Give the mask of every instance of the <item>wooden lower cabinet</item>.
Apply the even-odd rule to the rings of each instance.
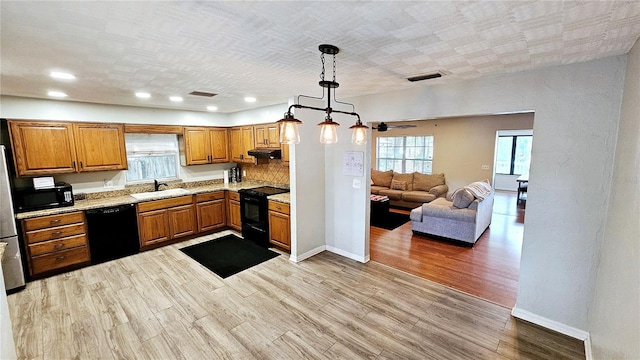
[[[216,191],[218,192],[213,192],[196,195],[196,207],[198,232],[204,232],[226,227],[226,210],[225,191]]]
[[[192,195],[168,199],[158,200],[139,203],[137,207],[138,215],[138,227],[141,249],[146,247],[193,234],[197,232],[195,209]]]
[[[35,276],[57,272],[73,266],[89,264],[90,260],[85,217],[83,212],[79,211],[71,213],[39,217],[22,220],[22,226],[30,275]]]
[[[287,250],[291,250],[290,214],[290,205],[274,201],[269,201],[268,207],[269,209],[268,215],[269,223],[269,239],[270,243]]]
[[[227,191],[227,207],[228,217],[227,226],[233,229],[238,231],[242,231],[241,216],[240,200],[238,192]]]

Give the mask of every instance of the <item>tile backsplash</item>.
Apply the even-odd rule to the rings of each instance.
[[[289,184],[289,166],[281,160],[271,160],[266,164],[255,165],[253,164],[240,164],[241,170],[246,171],[246,175],[242,179],[263,181],[282,184]]]

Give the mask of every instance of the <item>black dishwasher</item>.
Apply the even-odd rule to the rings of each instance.
[[[134,204],[127,204],[125,205],[87,210],[85,211],[87,220],[89,244],[92,264],[97,264],[135,254],[139,252],[139,242],[137,224],[137,218]]]

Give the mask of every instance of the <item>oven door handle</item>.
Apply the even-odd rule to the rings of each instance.
[[[266,230],[249,224],[246,225],[248,226],[252,229],[263,233],[266,233]]]
[[[258,198],[248,196],[244,196],[240,199],[242,199],[246,202],[255,203],[259,203],[262,201]]]

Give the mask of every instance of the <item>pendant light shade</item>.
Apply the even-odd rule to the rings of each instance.
[[[321,128],[320,139],[320,143],[325,144],[333,144],[337,142],[337,129],[338,123],[334,122],[330,116],[325,117],[325,121],[318,124]]]
[[[300,141],[298,127],[302,122],[294,118],[291,112],[291,108],[321,111],[326,113],[325,121],[318,124],[321,128],[320,142],[324,144],[332,144],[337,142],[337,127],[339,124],[333,121],[331,117],[331,113],[337,113],[356,116],[358,120],[355,125],[349,128],[353,130],[352,143],[359,145],[364,145],[367,141],[367,131],[368,127],[362,124],[353,104],[342,102],[335,99],[335,89],[339,88],[339,84],[336,80],[336,64],[335,57],[340,51],[338,47],[328,44],[321,44],[318,48],[321,53],[322,70],[320,76],[319,86],[323,88],[323,94],[322,98],[313,97],[311,96],[299,95],[297,103],[289,106],[289,110],[285,114],[284,118],[278,121],[280,128],[280,143],[287,144],[298,144]],[[324,108],[304,105],[300,104],[300,98],[307,98],[319,100],[325,100],[325,90],[326,88],[326,94],[327,106]],[[325,55],[329,55],[333,57],[333,80],[325,80]],[[333,100],[338,104],[351,106],[352,112],[338,110],[334,110],[331,106],[332,94],[332,89],[334,89],[334,96]]]
[[[283,118],[277,122],[280,127],[280,143],[285,144],[300,144],[299,126],[302,122],[299,120],[295,119],[293,115],[288,111]]]
[[[360,120],[361,119],[358,119],[355,125],[351,126],[350,129],[352,129],[353,133],[352,134],[352,143],[356,145],[365,145],[367,142],[367,133],[368,127],[362,124]]]

